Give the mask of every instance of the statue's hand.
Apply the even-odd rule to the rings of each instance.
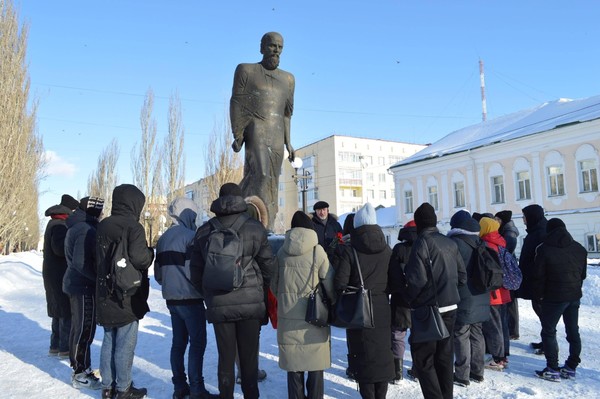
[[[290,144],[287,144],[286,147],[289,154],[288,158],[290,162],[293,162],[295,158],[295,152],[293,148]]]
[[[243,141],[244,140],[237,140],[237,139],[233,141],[232,146],[233,151],[237,153],[238,151],[239,153],[242,147]]]

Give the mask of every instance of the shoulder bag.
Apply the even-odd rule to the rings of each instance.
[[[313,288],[309,295],[306,310],[305,321],[310,324],[319,327],[327,327],[330,323],[330,302],[327,296],[322,283],[319,281],[315,284],[314,280],[316,265],[316,251],[313,249],[313,261],[310,280],[312,284]],[[318,273],[317,275],[317,281],[318,279]]]

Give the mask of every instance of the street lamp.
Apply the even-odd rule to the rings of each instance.
[[[303,168],[301,176],[298,173],[299,169],[302,168],[303,162],[301,158],[295,158],[291,163],[292,167],[295,169],[295,173],[292,177],[295,183],[300,185],[300,190],[302,194],[302,209],[304,213],[307,213],[307,201],[308,181],[311,179],[311,175],[309,171]]]

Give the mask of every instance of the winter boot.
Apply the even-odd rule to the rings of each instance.
[[[389,382],[394,385],[399,384],[402,379],[403,381],[403,359],[398,358],[394,358],[395,375],[393,380]]]
[[[137,388],[133,386],[133,381],[126,391],[122,392],[118,392],[116,396],[116,399],[140,399],[145,397],[147,393],[147,389],[145,388]]]

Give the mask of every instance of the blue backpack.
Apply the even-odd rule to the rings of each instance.
[[[503,271],[503,287],[509,290],[517,290],[520,286],[522,282],[523,276],[517,261],[514,255],[508,251],[505,247],[499,246],[499,251],[498,255]]]

